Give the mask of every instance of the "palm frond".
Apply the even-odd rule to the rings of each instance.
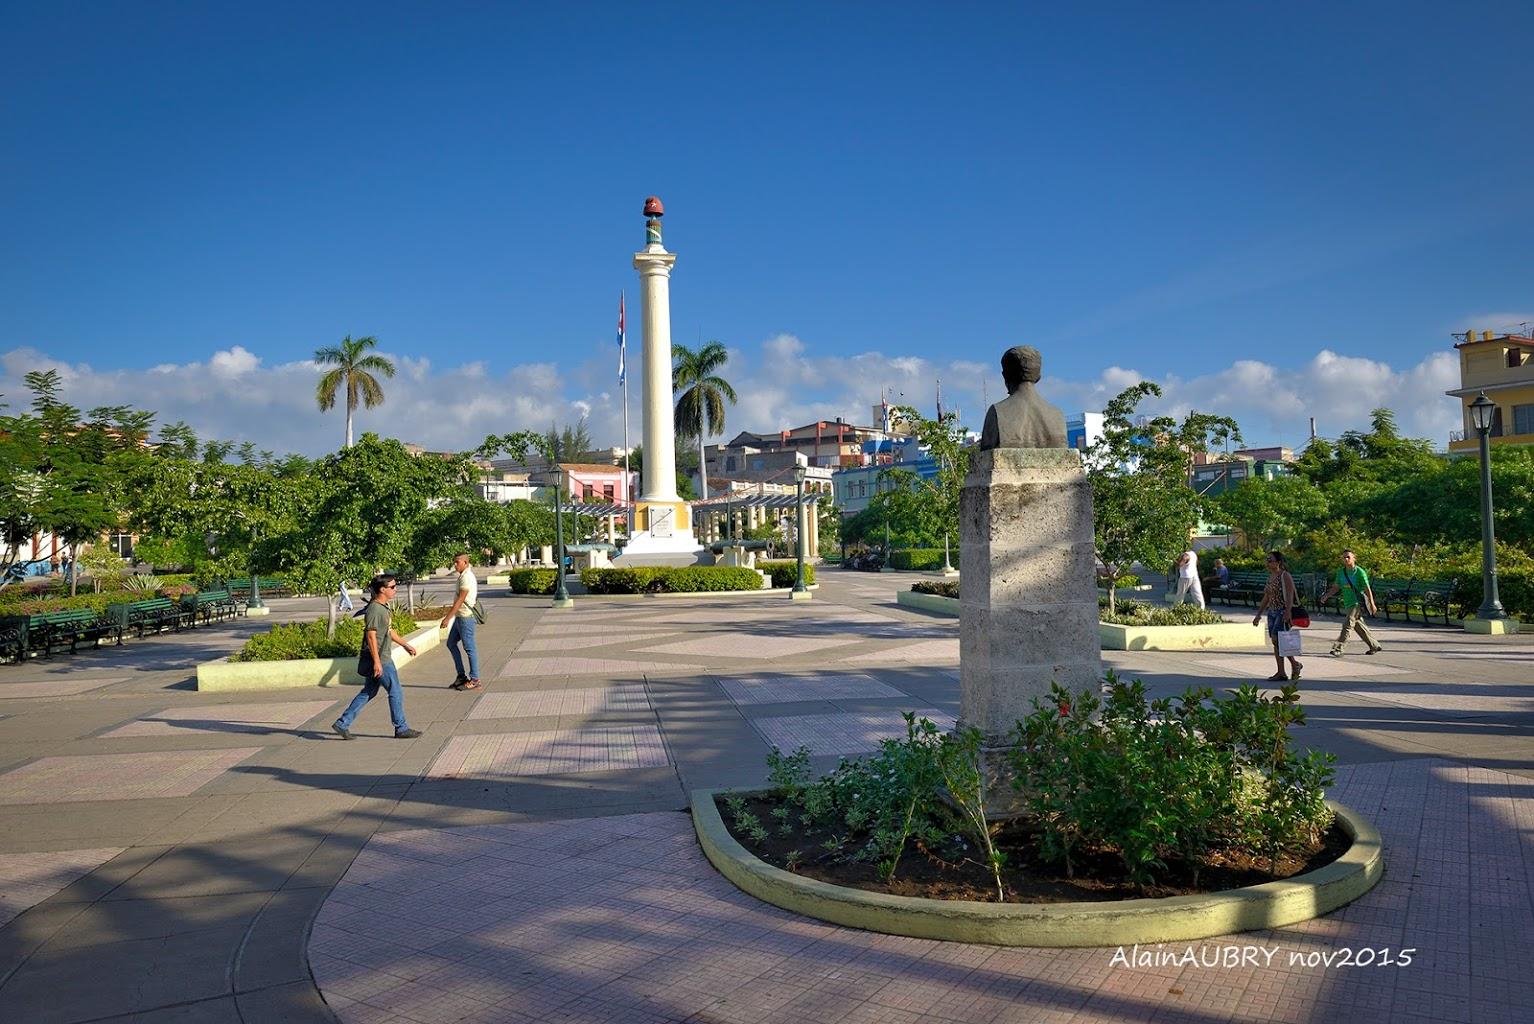
[[[361,392],[363,403],[368,408],[372,408],[382,403],[384,399],[383,391],[378,381],[370,373],[359,371],[356,375],[356,379]]]
[[[316,391],[317,402],[321,411],[327,411],[334,407],[338,391],[345,377],[344,369],[334,369],[324,374],[318,383]]]
[[[383,356],[375,355],[370,355],[356,362],[354,369],[361,371],[377,372],[388,378],[394,377],[396,370],[395,364]]]

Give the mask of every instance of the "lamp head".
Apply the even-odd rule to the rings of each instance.
[[[1469,407],[1472,423],[1477,432],[1483,435],[1489,432],[1491,428],[1496,408],[1495,404],[1482,391]]]

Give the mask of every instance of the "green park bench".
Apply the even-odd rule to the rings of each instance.
[[[19,661],[33,653],[40,653],[45,657],[51,656],[55,648],[61,649],[67,644],[71,653],[77,652],[80,641],[89,640],[98,646],[102,638],[115,636],[121,643],[121,635],[115,624],[92,609],[81,608],[21,616],[11,616],[0,619],[0,658]]]
[[[1378,609],[1387,621],[1392,620],[1392,610],[1397,609],[1404,612],[1409,596],[1412,581],[1408,579],[1376,578],[1371,581],[1370,588],[1373,592]]]
[[[168,627],[178,632],[187,621],[180,605],[167,598],[154,598],[139,601],[109,605],[107,610],[109,618],[121,634],[129,629],[134,629],[141,638],[147,630],[159,631]]]
[[[1228,605],[1239,603],[1255,606],[1260,603],[1262,595],[1267,585],[1268,577],[1267,572],[1239,571],[1232,571],[1226,584],[1212,588],[1208,596],[1210,601],[1218,600]]]
[[[259,588],[263,598],[269,596],[275,597],[290,596],[291,592],[286,586],[282,577],[256,577],[259,581]],[[251,579],[247,577],[226,580],[224,586],[232,595],[242,600],[248,600],[251,590]]]
[[[195,625],[199,620],[204,623],[235,618],[239,612],[238,603],[227,589],[199,591],[181,596],[181,609],[190,625]]]
[[[1428,580],[1412,579],[1402,588],[1392,588],[1379,603],[1387,621],[1391,619],[1392,610],[1398,610],[1409,624],[1412,620],[1413,610],[1420,614],[1424,624],[1429,624],[1431,619],[1438,618],[1447,626],[1453,596],[1458,580]]]

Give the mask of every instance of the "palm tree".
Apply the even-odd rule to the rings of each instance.
[[[728,360],[728,352],[723,344],[715,340],[708,343],[695,353],[683,345],[673,344],[673,392],[680,392],[675,409],[675,425],[684,435],[697,437],[700,463],[700,496],[705,500],[708,496],[705,451],[705,435],[723,432],[725,422],[724,402],[736,403],[737,398],[732,386],[722,378],[714,375]]]
[[[377,339],[371,336],[353,340],[348,334],[340,345],[317,349],[314,359],[318,365],[336,367],[324,374],[318,384],[316,395],[320,411],[328,411],[335,405],[337,394],[344,382],[346,393],[346,448],[353,447],[353,414],[360,401],[368,409],[383,403],[384,397],[382,389],[373,372],[392,379],[396,369],[393,363],[379,355],[362,355],[369,349],[376,347]]]

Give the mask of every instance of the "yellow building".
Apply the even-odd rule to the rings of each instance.
[[[1534,445],[1534,338],[1508,334],[1498,336],[1489,331],[1467,332],[1465,341],[1455,346],[1460,356],[1461,387],[1445,393],[1461,400],[1463,429],[1450,437],[1450,453],[1473,453],[1478,448],[1478,436],[1470,419],[1469,406],[1482,391],[1497,405],[1488,439],[1494,444]]]

